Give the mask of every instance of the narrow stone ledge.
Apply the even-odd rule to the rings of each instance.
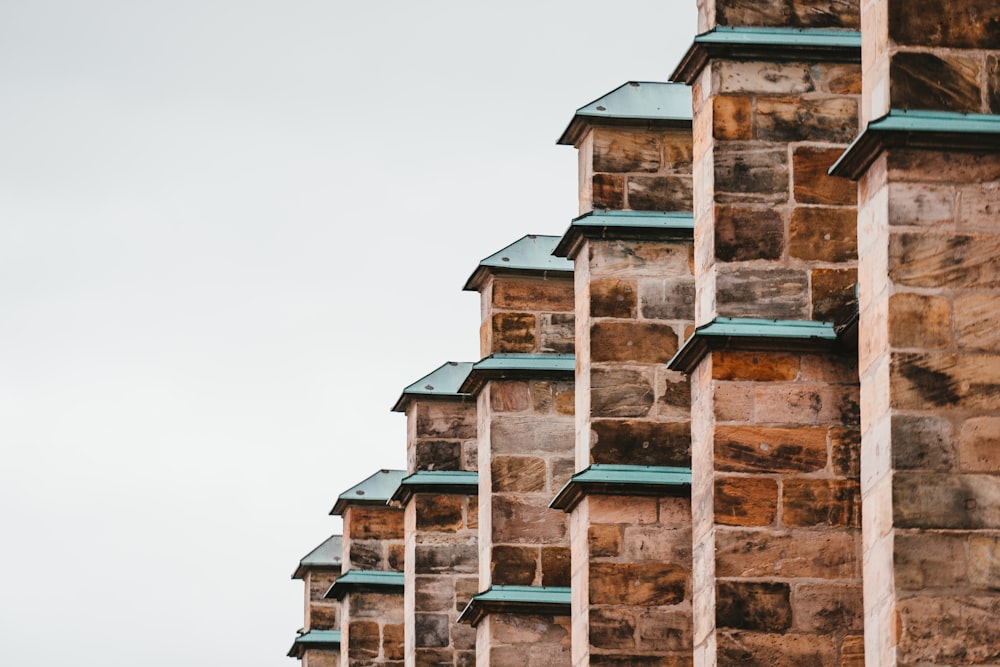
[[[357,591],[374,591],[390,593],[402,593],[404,585],[404,574],[400,572],[355,570],[350,570],[335,581],[323,598],[341,600],[347,593]]]
[[[290,657],[301,659],[305,650],[314,648],[323,649],[339,649],[341,642],[341,631],[337,630],[311,630],[300,635],[296,638],[291,648],[287,654]]]
[[[393,494],[389,502],[398,503],[405,507],[416,493],[478,495],[478,473],[474,471],[419,471],[402,479],[399,486]]]
[[[571,589],[566,587],[510,586],[496,585],[474,596],[459,617],[458,622],[477,626],[481,620],[491,613],[513,613],[543,615],[569,616],[571,612]]]
[[[823,352],[835,350],[845,343],[832,323],[826,322],[718,317],[708,324],[700,326],[668,363],[667,367],[672,370],[690,374],[707,353],[717,350],[793,352]]]
[[[585,239],[617,240],[693,241],[694,227],[693,214],[689,212],[665,212],[594,210],[574,219],[570,226],[553,251],[553,255],[574,259],[582,247]]]
[[[678,496],[689,497],[691,486],[691,469],[678,467],[624,465],[610,464],[593,464],[585,470],[575,474],[550,503],[550,508],[571,512],[584,497],[592,495],[653,496],[657,497],[670,496]]]
[[[502,353],[498,353],[489,356],[474,365],[468,376],[459,389],[460,392],[476,396],[489,380],[545,379],[560,378],[573,379],[575,371],[575,354]]]
[[[790,61],[805,60],[820,60],[826,62],[861,63],[861,32],[842,30],[785,28],[733,27],[721,26],[695,37],[692,45],[670,77],[671,81],[693,84],[703,69],[712,58],[724,58],[738,60]]]
[[[866,129],[851,144],[827,173],[831,175],[858,180],[882,151],[888,148],[921,148],[933,150],[972,151],[1000,151],[1000,115],[950,112],[891,109],[888,114],[869,123]]]

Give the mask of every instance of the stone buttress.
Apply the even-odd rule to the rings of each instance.
[[[392,494],[399,486],[406,472],[397,470],[381,470],[340,495],[330,513],[343,517],[343,573],[328,590],[326,597],[341,601],[341,666],[370,665],[403,665],[404,657],[404,514],[402,509],[388,504]]]
[[[406,413],[407,422],[407,473],[392,498],[405,508],[405,664],[409,667],[436,665],[470,667],[475,664],[476,631],[472,628],[457,623],[458,616],[478,590],[478,529],[477,424],[475,398],[458,390],[471,371],[471,362],[448,362],[404,389],[393,410]]]
[[[339,602],[325,598],[325,594],[341,574],[342,558],[342,535],[333,535],[302,558],[291,578],[303,581],[305,590],[304,603],[304,625],[287,656],[298,658],[301,662],[302,667],[340,667],[340,625]]]
[[[480,292],[482,303],[482,360],[474,365],[460,390],[477,397],[479,478],[479,589],[460,619],[476,627],[478,666],[508,667],[569,665],[571,637],[569,611],[570,548],[567,516],[547,504],[573,472],[574,393],[573,388],[573,264],[550,254],[559,238],[548,236],[527,236],[482,261],[465,286]]]
[[[694,316],[691,108],[690,88],[681,84],[630,82],[578,110],[559,143],[577,147],[580,161],[580,213],[555,250],[574,261],[576,312],[576,473],[551,504],[571,514],[572,568],[573,665],[691,665],[692,655],[690,460],[690,390],[687,378],[665,366],[692,328]]]
[[[859,180],[860,320],[860,360],[862,411],[861,482],[863,498],[866,661],[869,667],[1000,664],[1000,325],[1000,10],[999,3],[983,0],[863,0],[862,11],[864,102],[862,133],[836,166],[835,173]]]
[[[690,375],[692,391],[693,632],[695,666],[862,665],[863,625],[859,467],[859,395],[856,350],[852,347],[858,262],[856,196],[848,179],[827,176],[827,170],[857,133],[861,86],[858,2],[818,0],[705,0],[699,3],[699,34],[672,77],[693,86],[696,331],[669,365]]]

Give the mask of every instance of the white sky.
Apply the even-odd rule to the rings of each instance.
[[[339,493],[381,467],[404,467],[405,417],[388,411],[402,388],[447,360],[474,360],[478,353],[478,296],[460,289],[479,260],[527,233],[562,234],[576,211],[576,150],[554,144],[576,109],[628,80],[665,80],[695,34],[695,0],[600,2],[582,0],[488,3],[454,0],[345,2],[337,0],[0,0],[0,666],[295,665],[285,654],[302,622],[302,584],[288,580],[300,557],[341,526],[327,513]]]

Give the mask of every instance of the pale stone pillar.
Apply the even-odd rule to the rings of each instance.
[[[1000,413],[1000,231],[995,213],[1000,209],[1000,42],[997,37],[998,4],[981,0],[867,0],[863,3],[865,131],[837,165],[837,173],[859,179],[860,307],[865,607],[866,662],[869,667],[1000,664]]]

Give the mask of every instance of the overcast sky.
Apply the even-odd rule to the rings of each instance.
[[[294,665],[285,654],[302,622],[302,584],[288,580],[299,559],[341,525],[327,514],[337,495],[381,467],[404,467],[405,417],[388,411],[403,387],[448,360],[475,360],[478,354],[478,295],[460,290],[479,260],[528,233],[561,235],[576,212],[576,150],[554,144],[576,109],[628,80],[665,81],[695,33],[695,0],[537,2],[274,0],[0,0],[0,664],[14,666]]]

